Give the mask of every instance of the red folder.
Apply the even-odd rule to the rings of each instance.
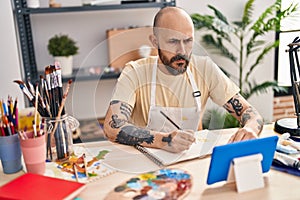
[[[0,199],[16,199],[20,200],[24,199],[29,200],[27,199],[34,200],[45,200],[72,199],[78,195],[86,186],[84,183],[82,183],[55,178],[36,174],[26,173],[11,181],[1,187],[0,188]]]

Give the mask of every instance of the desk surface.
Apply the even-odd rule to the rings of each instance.
[[[169,167],[184,169],[193,175],[193,186],[190,193],[188,194],[187,199],[227,199],[253,199],[257,198],[265,200],[270,199],[274,200],[281,199],[300,199],[300,181],[299,177],[271,169],[268,173],[264,174],[265,187],[263,188],[243,193],[236,193],[235,183],[228,183],[222,182],[207,186],[206,181],[209,167],[210,157],[203,158],[180,163],[171,166]],[[84,200],[91,199],[104,199],[107,194],[114,189],[114,187],[136,175],[120,172],[115,173],[91,183],[87,183],[87,188],[78,196]],[[0,171],[0,186],[19,176],[24,173],[22,171],[15,174],[7,175]],[[266,125],[262,133],[262,136],[269,136],[274,134],[272,125]],[[102,145],[100,141],[98,145]]]

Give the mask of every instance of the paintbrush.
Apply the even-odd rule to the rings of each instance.
[[[32,95],[36,93],[35,90],[33,93],[31,92],[30,91],[24,82],[20,80],[14,80],[15,83],[19,84],[19,86],[25,95],[28,99],[30,103],[34,106],[35,106],[35,99],[36,99],[35,95]],[[39,102],[37,106],[38,112],[39,112],[41,116],[45,116],[46,115],[45,112],[43,104],[43,102]]]
[[[54,103],[52,95],[51,86],[51,78],[50,76],[51,70],[50,66],[46,66],[45,69],[45,82],[46,80],[45,88],[48,94],[49,100],[49,105],[51,113],[51,117],[53,117],[55,113],[54,112]],[[48,134],[47,145],[47,155],[50,155],[50,159],[52,160],[52,156],[51,141],[52,135],[50,134]]]
[[[57,120],[59,120],[61,116],[63,108],[64,108],[65,102],[66,102],[69,91],[69,89],[72,83],[72,80],[69,80],[67,86],[66,85],[66,90],[63,96],[61,105],[60,105],[57,116],[56,117]],[[51,135],[54,135],[56,130],[57,130],[58,122],[59,121],[56,121],[52,130]],[[64,134],[64,131],[62,131],[62,138],[60,138],[64,144],[66,144],[66,142],[69,142],[64,139],[66,138]],[[66,157],[67,150],[65,148],[64,153],[64,157]],[[68,145],[64,145],[62,145],[65,147]],[[60,154],[61,156],[63,155],[61,154]],[[58,153],[59,155],[59,152]]]
[[[62,112],[64,106],[67,99],[68,94],[70,86],[71,86],[72,82],[72,80],[69,80],[67,86],[66,85],[66,90],[63,96],[61,105],[60,105],[58,113],[56,117],[56,119],[60,119]],[[57,123],[55,123],[55,125],[52,131],[52,135],[54,133],[57,127]]]
[[[35,91],[34,87],[31,82],[30,78],[28,78],[26,84],[29,90],[34,97],[35,95]]]
[[[18,84],[20,88],[27,97],[31,103],[33,101],[34,97],[29,90],[23,81],[19,80],[14,80],[14,82]]]
[[[58,87],[57,86],[58,92],[59,104],[61,104],[63,96],[62,80],[62,77],[60,64],[59,62],[55,62],[55,71],[57,79]],[[63,107],[62,114],[63,116],[65,113],[65,111]]]
[[[45,79],[43,79],[44,85],[43,83],[44,89],[43,88],[44,96],[44,100],[48,114],[49,114],[49,117],[52,117],[51,108],[49,104],[50,104],[50,96],[48,90],[48,85]]]
[[[82,158],[83,156],[83,159],[85,170],[86,177],[89,178],[88,174],[87,165],[86,156],[84,152]]]
[[[56,116],[57,111],[56,107],[55,98],[55,94],[53,86],[52,88],[53,83],[52,85],[52,80],[51,73],[52,75],[52,70],[50,66],[46,66],[45,69],[46,80],[48,89],[48,91],[50,99],[50,108],[52,116]]]

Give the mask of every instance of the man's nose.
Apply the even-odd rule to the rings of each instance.
[[[177,48],[177,52],[175,53],[185,55],[186,51],[186,49],[185,45],[183,41],[182,41],[178,44]]]

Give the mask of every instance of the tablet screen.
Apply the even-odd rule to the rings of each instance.
[[[263,173],[268,172],[272,163],[274,156],[274,152],[275,152],[278,139],[278,136],[270,136],[272,137],[267,137],[249,140],[242,141],[214,147],[212,154],[207,181],[207,184],[212,184],[221,181],[226,181],[228,174],[231,162],[234,158],[246,156],[261,153],[263,157],[262,162],[261,160],[262,165],[262,169]]]

